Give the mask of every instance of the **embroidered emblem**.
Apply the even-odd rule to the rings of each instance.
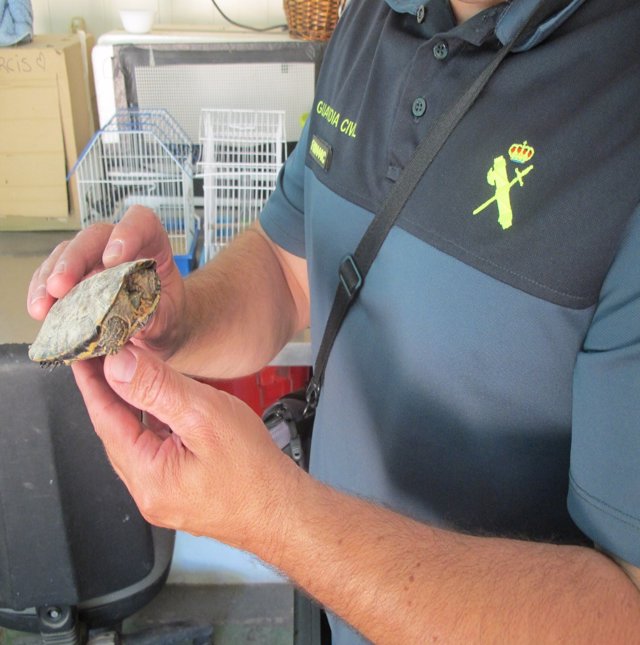
[[[493,166],[487,172],[487,180],[488,184],[495,187],[494,195],[474,210],[472,215],[477,215],[495,202],[498,209],[498,222],[503,229],[511,228],[513,222],[513,214],[511,202],[511,188],[517,184],[522,187],[524,186],[523,178],[534,169],[533,163],[522,170],[515,168],[515,177],[510,180],[505,155],[494,158]],[[526,164],[534,156],[535,150],[525,142],[511,145],[509,149],[509,159],[514,163],[520,165]]]

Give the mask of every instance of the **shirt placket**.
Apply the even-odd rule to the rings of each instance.
[[[413,154],[420,141],[427,135],[434,124],[465,90],[492,56],[493,49],[482,47],[482,42],[471,42],[464,38],[464,30],[453,29],[449,31],[436,33],[418,44],[406,75],[404,85],[398,99],[390,138],[388,164],[386,177],[391,180],[396,179]],[[478,41],[487,40],[485,33]]]

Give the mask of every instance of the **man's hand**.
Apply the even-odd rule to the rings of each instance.
[[[54,302],[65,295],[72,287],[83,279],[105,268],[142,257],[155,259],[162,286],[162,294],[158,309],[150,322],[135,338],[134,343],[146,346],[156,351],[165,358],[172,354],[180,343],[180,321],[184,318],[185,294],[182,278],[174,262],[168,237],[160,221],[150,209],[134,205],[117,225],[98,224],[79,232],[72,240],[61,243],[34,273],[28,290],[27,307],[30,315],[37,320],[43,320]]]
[[[182,375],[140,348],[129,345],[116,356],[73,364],[74,373],[96,431],[102,440],[112,464],[128,488],[144,516],[152,523],[218,539],[237,547],[264,554],[269,552],[268,540],[274,540],[283,523],[280,515],[287,512],[287,492],[299,470],[275,445],[260,418],[240,400]],[[143,423],[139,410],[147,413]]]

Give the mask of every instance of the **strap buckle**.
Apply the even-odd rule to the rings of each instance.
[[[362,275],[352,255],[347,255],[340,264],[339,269],[339,274],[340,280],[350,301],[353,299],[362,286],[363,282]]]
[[[314,414],[319,400],[321,385],[312,377],[307,386],[305,393],[306,405],[303,412],[303,418],[308,418]]]

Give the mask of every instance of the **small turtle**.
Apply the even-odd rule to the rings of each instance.
[[[155,269],[156,260],[142,259],[119,265],[96,274],[84,280],[71,289],[66,296],[54,303],[29,351],[30,359],[43,365],[69,364],[75,361],[116,353],[138,331],[144,327],[156,309],[160,296],[160,281]]]

